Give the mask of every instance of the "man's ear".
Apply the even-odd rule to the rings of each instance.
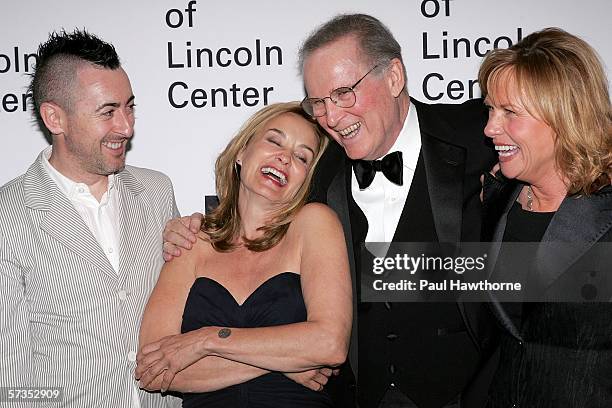
[[[404,70],[402,62],[397,58],[391,60],[389,68],[387,70],[387,77],[389,86],[391,92],[394,97],[398,97],[404,89],[406,85],[406,79],[404,75]]]
[[[43,102],[40,107],[39,112],[42,119],[49,132],[53,135],[64,133],[65,129],[64,128],[66,124],[66,113],[60,106],[53,102]]]

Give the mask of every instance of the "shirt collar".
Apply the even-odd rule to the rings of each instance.
[[[402,152],[403,166],[413,171],[417,168],[416,167],[421,147],[421,138],[418,117],[416,110],[413,104],[409,103],[408,114],[405,120],[401,131],[394,144],[389,151],[390,152],[398,151]]]
[[[52,180],[56,183],[58,187],[67,197],[71,199],[83,194],[90,194],[89,188],[86,184],[73,181],[61,173],[54,167],[50,164],[49,159],[52,152],[52,146],[48,146],[43,152],[42,159],[43,166],[46,171]],[[114,178],[114,174],[108,175],[108,187],[107,192],[114,188],[115,183]]]

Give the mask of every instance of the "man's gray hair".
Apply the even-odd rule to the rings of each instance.
[[[379,65],[385,68],[392,59],[397,58],[403,63],[401,52],[401,47],[389,29],[380,21],[374,17],[364,14],[340,14],[320,26],[309,35],[300,47],[298,55],[299,71],[303,75],[303,65],[308,56],[318,49],[346,36],[355,36],[362,51],[372,65]],[[405,67],[403,67],[405,79],[406,75]]]

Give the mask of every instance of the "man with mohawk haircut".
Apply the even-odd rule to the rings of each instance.
[[[178,399],[141,391],[134,379],[140,319],[163,262],[160,251],[162,230],[167,220],[178,214],[170,179],[159,172],[125,165],[126,152],[134,130],[134,97],[129,80],[112,45],[83,30],[53,33],[38,49],[38,62],[29,87],[33,97],[33,112],[43,131],[52,144],[40,153],[26,173],[0,188],[0,365],[0,387],[5,387],[0,403],[15,395],[28,396],[13,390],[62,389],[52,406],[71,407],[162,407],[178,405]],[[33,400],[11,399],[29,406]]]

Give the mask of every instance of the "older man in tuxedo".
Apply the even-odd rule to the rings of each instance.
[[[481,100],[472,100],[460,105],[426,105],[409,97],[400,46],[391,33],[380,21],[366,14],[339,15],[322,25],[305,40],[300,51],[300,60],[307,96],[301,104],[343,149],[344,155],[330,150],[318,169],[320,177],[314,180],[318,197],[336,210],[342,220],[349,249],[355,287],[356,308],[350,356],[350,364],[357,379],[357,400],[360,407],[394,406],[403,407],[435,407],[452,406],[478,366],[478,351],[469,333],[465,307],[456,303],[364,303],[359,300],[360,248],[362,242],[443,242],[478,241],[480,237],[479,175],[495,161],[493,151],[486,143],[483,131],[487,115]]]
[[[122,68],[113,46],[84,31],[54,33],[39,47],[37,66],[31,82],[35,114],[52,140],[52,145],[41,152],[26,173],[0,188],[0,373],[1,401],[23,402],[26,406],[43,401],[40,397],[52,397],[46,402],[59,407],[122,407],[139,408],[177,405],[178,399],[140,391],[134,376],[140,319],[163,262],[160,250],[162,229],[168,219],[178,215],[170,180],[159,172],[125,165],[126,148],[134,130],[134,97],[128,77]],[[62,393],[35,393],[33,386]]]

